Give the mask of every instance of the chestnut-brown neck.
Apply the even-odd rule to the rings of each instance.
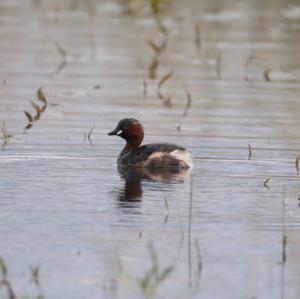
[[[141,144],[144,137],[144,133],[143,128],[140,123],[136,122],[132,124],[131,124],[127,130],[126,133],[125,139],[127,142],[124,149],[128,151],[136,148]]]

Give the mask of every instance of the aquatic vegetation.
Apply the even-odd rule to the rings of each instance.
[[[247,75],[246,71],[248,66],[249,66],[252,61],[256,59],[259,60],[254,54],[251,54],[248,58],[245,64],[245,79],[246,81],[250,81],[248,76]],[[272,71],[270,67],[265,67],[263,71],[263,77],[266,82],[271,82],[271,73]]]
[[[145,274],[143,278],[139,279],[138,280],[139,285],[141,288],[146,298],[152,298],[156,294],[157,290],[162,283],[168,278],[175,269],[175,265],[171,265],[161,269],[156,251],[152,243],[150,243],[148,247],[152,264],[151,268]]]
[[[167,223],[169,216],[169,212],[170,210],[167,197],[164,198],[165,207],[164,214],[165,214],[165,218],[164,222]]]
[[[171,101],[171,96],[166,96],[161,93],[161,87],[173,76],[173,72],[171,71],[162,77],[162,78],[159,82],[157,88],[157,95],[159,99],[163,100],[163,103],[168,106],[170,106],[172,104]]]
[[[37,92],[37,94],[38,100],[39,100],[44,103],[43,107],[41,108],[41,112],[44,112],[46,110],[47,106],[47,101],[44,93],[42,87],[40,87]]]
[[[157,53],[159,53],[162,49],[162,47],[155,44],[152,40],[148,39],[147,42],[150,47]]]
[[[295,162],[295,167],[298,174],[299,174],[300,170],[299,169],[299,165],[300,155],[297,155]]]
[[[252,147],[251,144],[248,144],[248,160],[251,160],[253,153]]]
[[[193,260],[194,271],[193,272],[194,275],[193,276],[191,272],[190,275],[189,286],[193,288],[193,290],[197,292],[199,290],[201,277],[202,273],[203,265],[201,253],[200,246],[198,239],[195,239],[194,242],[194,250],[195,252]],[[191,263],[191,267],[192,269],[192,265]],[[190,272],[192,270],[191,268]]]
[[[36,114],[33,118],[33,121],[38,121],[40,118],[42,111],[40,107],[35,103],[32,101],[31,102],[31,106],[36,110]]]
[[[142,0],[119,0],[119,3],[123,6],[124,10],[124,13],[132,15],[134,15],[146,8],[148,3],[146,1]]]
[[[271,179],[272,178],[267,178],[264,182],[263,184],[265,188],[266,187],[267,189],[271,189],[270,188],[268,184]]]
[[[7,144],[9,140],[9,139],[13,136],[9,134],[7,129],[5,121],[3,121],[2,124],[1,129],[2,137],[1,137],[3,141],[2,147],[3,146],[7,145]]]
[[[35,109],[36,113],[33,117],[28,111],[24,111],[24,113],[28,120],[28,122],[24,129],[24,132],[29,129],[34,125],[34,123],[40,120],[42,113],[45,112],[46,109],[48,104],[47,101],[46,97],[41,87],[37,91],[37,99],[43,103],[43,106],[41,107],[37,104],[35,102],[31,101],[31,106]]]
[[[33,126],[34,120],[34,119],[30,113],[26,111],[24,111],[24,113],[28,120],[28,123],[24,129],[24,131],[28,130],[29,129]]]
[[[0,258],[0,289],[5,287],[7,294],[7,298],[10,299],[17,299],[21,297],[17,296],[11,282],[8,277],[8,270],[5,262],[3,258],[1,256]],[[31,282],[32,282],[36,285],[37,289],[37,295],[33,298],[38,299],[44,299],[44,297],[39,287],[40,283],[39,282],[39,266],[35,267],[31,267]],[[23,296],[20,298],[29,298]]]
[[[6,277],[7,275],[7,268],[3,258],[1,256],[0,259],[0,272],[2,276],[2,277]]]
[[[56,69],[54,73],[55,74],[56,74],[60,73],[62,69],[66,67],[67,63],[67,54],[66,52],[58,42],[55,43],[57,49],[60,54],[62,58],[62,61],[61,62]]]
[[[199,280],[202,272],[202,267],[203,267],[202,263],[202,259],[201,255],[200,246],[198,241],[196,238],[195,243],[196,254],[197,260],[197,267]]]
[[[163,23],[161,19],[161,13],[167,6],[172,0],[150,0],[150,5],[152,14],[156,22],[156,24],[158,28],[163,34],[167,34],[168,30],[167,29]]]
[[[41,284],[40,283],[39,279],[40,267],[39,265],[37,266],[32,266],[30,267],[31,271],[31,282],[37,285]]]
[[[153,58],[149,67],[149,77],[152,79],[156,79],[157,73],[157,69],[159,62],[157,56],[153,56],[155,57]]]
[[[201,21],[197,21],[194,26],[195,34],[195,42],[197,49],[199,49],[200,50],[202,45],[202,41],[201,32],[202,23]]]
[[[192,285],[192,227],[193,207],[193,176],[191,176],[190,185],[189,205],[188,208],[188,266],[189,272],[188,270],[189,283],[189,287],[193,286]]]
[[[6,288],[8,299],[15,299],[17,298],[10,282],[8,278],[8,271],[5,263],[3,258],[0,257],[0,272],[1,276],[0,281],[0,289],[2,288]]]
[[[147,96],[147,89],[148,85],[146,80],[143,80],[143,97],[146,98]]]
[[[156,79],[157,75],[157,69],[159,65],[160,55],[161,57],[162,52],[166,49],[167,45],[167,37],[165,34],[164,37],[161,43],[158,45],[154,42],[151,40],[147,40],[147,43],[154,51],[155,52],[150,64],[149,69],[149,75],[150,79]]]
[[[163,10],[164,6],[165,5],[171,2],[173,0],[150,0],[150,3],[152,11],[154,14],[158,14]]]
[[[156,22],[158,28],[161,32],[163,35],[163,39],[160,45],[158,45],[151,40],[147,40],[148,45],[154,50],[155,54],[151,61],[149,68],[149,76],[151,79],[155,79],[157,74],[157,70],[159,63],[160,57],[162,53],[166,48],[168,39],[168,31],[166,27],[163,24],[159,14],[163,2],[167,2],[169,1],[155,0],[150,0],[152,14]]]
[[[281,260],[279,264],[281,265],[280,284],[281,288],[281,292],[283,292],[285,283],[285,270],[287,259],[287,244],[288,238],[286,232],[286,211],[285,192],[285,188],[283,188],[282,205],[281,214],[282,220],[281,218],[282,237],[281,247],[282,246]]]
[[[6,120],[0,134],[0,144],[9,144],[1,154],[3,198],[1,211],[2,223],[1,233],[8,236],[2,243],[2,253],[10,258],[7,279],[13,286],[0,282],[1,298],[25,298],[22,292],[28,288],[34,289],[50,280],[49,295],[81,297],[131,298],[157,295],[161,298],[212,297],[239,297],[238,291],[249,298],[260,298],[266,294],[280,295],[280,268],[285,268],[286,281],[282,282],[285,298],[293,297],[298,291],[297,255],[293,254],[299,246],[297,218],[299,200],[300,154],[297,141],[299,73],[297,62],[297,22],[286,22],[282,16],[282,4],[272,8],[267,3],[251,5],[234,5],[230,2],[206,3],[196,0],[189,3],[179,1],[167,11],[169,1],[127,0],[141,15],[120,17],[120,6],[113,1],[90,0],[52,1],[34,0],[42,2],[40,6],[23,10],[9,1],[1,4],[2,33],[8,40],[1,48],[2,76],[8,83],[0,81],[2,120]],[[124,181],[112,167],[116,149],[103,135],[111,119],[126,116],[142,118],[150,134],[147,142],[157,141],[171,142],[179,140],[187,144],[194,154],[194,186],[189,194],[189,176],[181,183],[165,181],[165,175],[154,173],[161,181],[155,182],[153,172],[143,174],[140,184]],[[281,232],[285,224],[280,218],[280,198],[278,190],[282,184],[287,188],[286,231]],[[48,124],[28,139],[17,135],[17,127],[42,125],[46,115]],[[114,254],[119,250],[124,260],[124,272],[120,280]],[[145,245],[151,238],[154,242],[156,259],[150,256]],[[90,61],[89,41],[93,47],[98,46],[96,61]],[[93,3],[95,19],[84,10],[85,3]],[[35,97],[35,84],[44,84],[47,101],[41,89]],[[78,11],[69,11],[70,2],[78,4]],[[21,21],[30,15],[32,19],[28,27]],[[26,101],[28,92],[34,96]],[[31,264],[39,260],[43,265]],[[162,105],[173,104],[172,109]],[[11,52],[9,45],[16,45]]]
[[[168,80],[172,77],[173,73],[173,71],[172,71],[168,73],[164,76],[163,76],[161,80],[159,81],[157,90],[159,94],[159,91],[162,85]]]
[[[216,72],[218,79],[221,79],[221,64],[222,58],[220,55],[216,60]]]
[[[192,103],[192,98],[191,94],[187,88],[186,89],[186,94],[187,100],[185,108],[183,112],[183,116],[186,116],[187,115]]]
[[[282,249],[283,247],[282,254],[282,263],[285,263],[287,259],[286,251],[287,241],[287,236],[285,235],[283,235],[282,242]]]
[[[271,80],[270,76],[271,72],[271,69],[267,68],[268,69],[265,69],[263,74],[264,76],[265,81],[270,82]]]
[[[244,74],[245,81],[249,82],[248,81],[250,80],[248,76],[247,75],[247,68],[250,64],[252,61],[253,59],[254,61],[255,57],[252,53],[248,58],[245,63],[245,76]]]
[[[92,145],[92,141],[91,137],[93,132],[95,128],[95,127],[94,125],[88,133],[84,132],[84,143],[87,139],[89,141],[90,145]]]
[[[24,132],[29,129],[32,128],[34,121],[34,119],[30,113],[26,111],[24,111],[24,113],[28,120],[28,123],[24,129]]]
[[[124,6],[126,12],[131,14],[135,14],[139,12],[144,9],[148,9],[147,8],[151,10],[152,14],[157,15],[165,11],[168,7],[168,5],[174,0],[122,0],[118,1]]]

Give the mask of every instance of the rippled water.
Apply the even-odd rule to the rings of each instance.
[[[27,1],[0,0],[0,116],[12,136],[0,152],[0,237],[0,253],[8,268],[8,277],[17,295],[31,298],[41,293],[47,298],[142,298],[145,294],[139,284],[152,266],[149,247],[153,246],[159,260],[159,272],[172,265],[174,270],[156,289],[155,298],[300,298],[300,268],[299,205],[300,185],[294,161],[300,152],[299,131],[300,17],[298,1],[176,1],[167,9],[162,19],[169,32],[167,47],[160,57],[157,80],[148,80],[148,70],[154,53],[146,41],[150,39],[159,45],[163,38],[151,16],[145,10],[133,15],[124,13],[124,5],[111,1]],[[182,179],[158,180],[151,176],[126,181],[117,171],[116,159],[123,145],[121,138],[107,136],[119,119],[129,116],[140,119],[146,130],[145,142],[171,142],[186,146],[194,155],[194,168]],[[43,85],[49,104],[41,119],[25,134],[26,118],[22,110],[33,112],[29,100],[36,100],[36,90]],[[157,81],[172,70],[175,75],[162,86],[163,95],[172,95],[172,107],[167,107],[157,96]],[[40,268],[38,288],[30,280],[30,266]],[[201,49],[196,47],[195,24],[200,21]],[[183,115],[186,105],[186,88],[191,93],[192,103],[187,115]],[[58,69],[64,58],[59,52],[56,43],[67,53],[65,66]],[[94,127],[91,144],[83,138]],[[248,143],[252,146],[253,158],[248,161]],[[143,84],[145,79],[148,84],[145,97]],[[8,298],[2,287],[0,298]]]

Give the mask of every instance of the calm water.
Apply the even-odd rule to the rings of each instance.
[[[9,133],[13,135],[0,152],[0,254],[7,264],[9,280],[18,296],[34,298],[41,293],[46,298],[141,298],[145,295],[138,282],[145,277],[152,265],[148,246],[153,245],[159,260],[160,271],[171,265],[176,269],[156,288],[155,298],[300,298],[300,210],[297,199],[300,195],[300,183],[294,162],[300,151],[300,76],[300,4],[296,1],[175,1],[161,18],[168,29],[167,47],[159,57],[158,78],[152,81],[147,76],[154,52],[147,43],[149,39],[158,44],[165,38],[147,11],[143,10],[134,15],[124,13],[125,6],[112,1],[30,1],[0,0],[0,118],[5,121]],[[122,117],[137,117],[144,125],[146,132],[145,142],[173,142],[187,147],[194,155],[194,169],[181,178],[163,179],[129,177],[126,181],[117,171],[116,158],[123,145],[122,139],[106,135]],[[36,100],[36,90],[43,85],[49,104],[41,119],[24,135],[23,130],[27,122],[23,110],[34,112],[29,100]],[[167,107],[157,96],[157,82],[171,70],[175,74],[162,86],[161,93],[172,96],[172,107]],[[31,281],[30,266],[40,266],[40,286],[36,287]],[[192,103],[187,115],[183,115],[186,105],[186,88],[191,93]],[[195,24],[200,21],[200,49],[196,45]],[[91,144],[83,136],[94,127]],[[253,157],[248,161],[248,143],[252,145]],[[65,57],[59,52],[56,43],[67,53]],[[147,81],[147,94],[144,95],[143,79]],[[0,298],[7,298],[5,291],[0,288]],[[58,69],[65,58],[66,65]]]

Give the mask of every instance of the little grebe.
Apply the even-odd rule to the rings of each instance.
[[[184,168],[186,169],[192,167],[192,158],[190,153],[183,147],[174,144],[164,143],[157,143],[140,146],[144,136],[144,132],[143,127],[138,120],[131,118],[127,118],[120,120],[116,128],[107,134],[110,135],[116,135],[126,140],[126,145],[119,155],[118,162],[119,167],[128,166],[132,166],[156,168]]]

